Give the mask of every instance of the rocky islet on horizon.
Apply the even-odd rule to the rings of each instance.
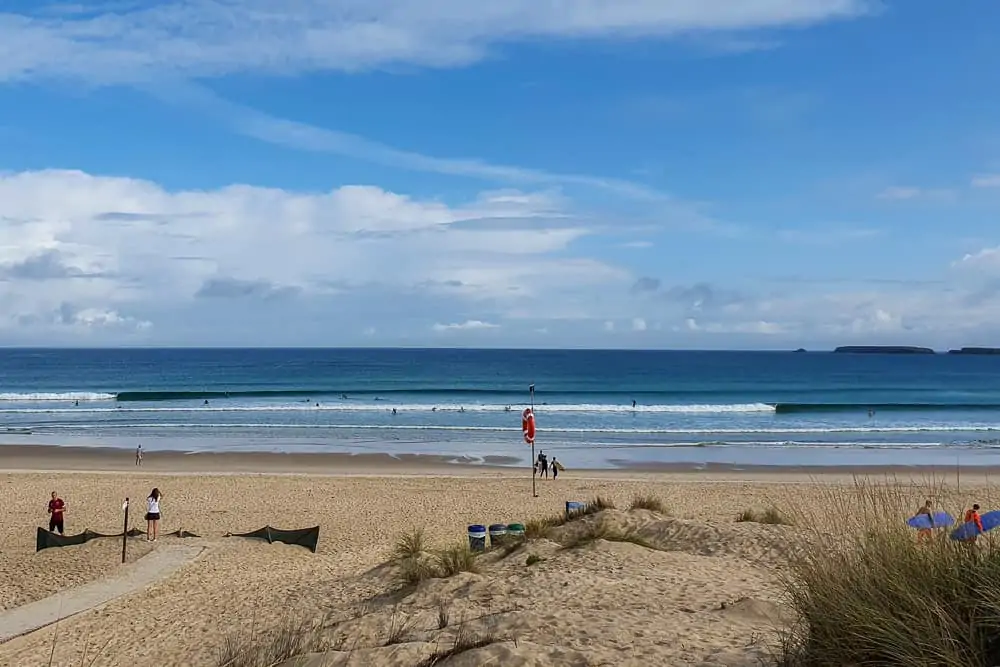
[[[931,348],[914,346],[841,346],[834,349],[834,353],[873,354],[939,354]],[[947,354],[960,355],[993,355],[1000,354],[1000,348],[984,347],[964,347],[948,350]]]

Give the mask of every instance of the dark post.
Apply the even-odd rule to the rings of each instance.
[[[531,446],[532,482],[532,491],[533,497],[537,498],[538,496],[536,491],[535,456],[535,449],[534,438],[532,438]],[[534,418],[534,394],[535,384],[529,385],[530,405],[532,418]],[[537,420],[536,422],[536,434],[537,432]]]
[[[126,561],[126,555],[128,531],[129,498],[127,496],[123,504],[124,515],[123,532],[122,554],[121,559],[123,565]]]

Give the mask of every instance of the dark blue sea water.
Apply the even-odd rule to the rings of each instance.
[[[739,464],[1000,464],[1000,357],[763,352],[450,350],[438,349],[166,349],[48,350],[0,349],[0,441],[9,444],[36,443],[132,447],[141,442],[145,450],[239,450],[419,453],[530,458],[520,432],[520,411],[529,401],[528,384],[536,384],[537,445],[572,467],[608,467],[649,462],[721,462]]]

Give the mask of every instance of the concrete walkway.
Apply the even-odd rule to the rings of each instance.
[[[114,575],[67,590],[37,601],[0,613],[0,644],[47,626],[72,616],[101,606],[115,599],[140,590],[173,573],[199,556],[205,548],[189,545],[162,545],[132,564],[125,566]]]

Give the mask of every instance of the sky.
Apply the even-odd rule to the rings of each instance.
[[[102,1],[0,0],[0,346],[370,346],[822,349],[841,344],[1000,345],[1000,39],[1000,3],[990,0],[506,0],[248,0]]]

